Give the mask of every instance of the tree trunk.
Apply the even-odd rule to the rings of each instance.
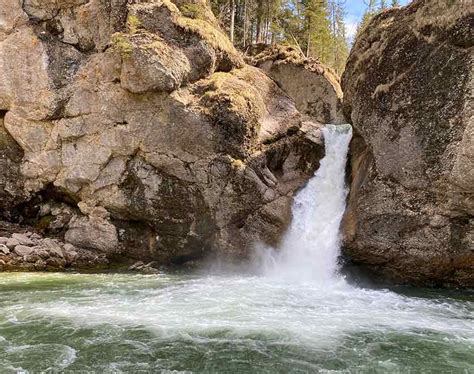
[[[247,44],[248,25],[248,21],[247,16],[248,18],[247,11],[247,0],[244,0],[244,5],[243,24],[243,47],[245,48]]]
[[[230,29],[229,31],[230,35],[230,39],[233,44],[234,42],[234,37],[235,25],[235,21],[236,5],[235,0],[230,0],[230,12],[231,10],[230,19]]]
[[[311,19],[312,18],[308,17],[308,29],[307,44],[306,57],[310,57],[310,53],[311,29]]]

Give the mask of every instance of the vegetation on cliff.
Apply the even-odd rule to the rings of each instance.
[[[340,75],[343,71],[349,51],[348,31],[345,19],[347,6],[346,1],[340,0],[211,0],[212,8],[222,26],[229,33],[230,38],[237,47],[246,50],[254,44],[265,44],[284,43],[294,47],[307,57],[317,58],[323,63],[332,68]],[[393,0],[389,3],[385,0],[370,0],[358,29],[362,29],[375,14],[389,7],[395,7],[399,5],[398,0]]]

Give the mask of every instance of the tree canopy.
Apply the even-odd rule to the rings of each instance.
[[[235,46],[244,50],[252,45],[260,43],[269,44],[278,43],[289,44],[297,48],[305,56],[317,58],[323,63],[331,67],[340,75],[343,71],[349,51],[349,41],[345,22],[346,8],[346,0],[211,0],[211,6],[221,24],[226,30]],[[377,12],[386,8],[399,5],[399,0],[364,0],[366,7],[364,15],[358,27],[358,32],[363,29]]]

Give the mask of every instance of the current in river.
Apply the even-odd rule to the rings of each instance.
[[[431,290],[407,290],[400,292],[362,288],[347,282],[338,271],[338,258],[340,250],[339,226],[344,212],[347,192],[344,179],[347,151],[351,136],[351,126],[329,126],[322,130],[326,147],[326,154],[316,174],[294,198],[292,223],[279,249],[256,245],[252,272],[226,274],[201,271],[195,274],[165,273],[150,275],[126,274],[6,273],[0,274],[0,373],[286,373],[474,373],[474,296],[469,293],[442,293]]]

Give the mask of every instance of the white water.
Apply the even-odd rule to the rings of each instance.
[[[339,226],[344,213],[347,190],[345,184],[345,171],[348,148],[352,135],[352,128],[348,125],[335,126],[327,125],[322,131],[325,143],[325,154],[315,175],[302,190],[298,192],[294,199],[293,210],[293,220],[280,250],[258,248],[258,256],[263,265],[265,274],[277,278],[283,278],[294,281],[311,281],[321,283],[336,283],[337,261],[340,249]]]
[[[331,126],[323,130],[327,152],[316,175],[295,198],[294,219],[280,251],[267,250],[264,255],[266,276],[229,275],[225,276],[164,274],[154,275],[107,274],[0,274],[0,372],[13,372],[20,367],[31,372],[62,372],[67,370],[112,373],[178,371],[243,373],[384,372],[474,372],[474,302],[467,296],[458,300],[447,296],[409,297],[385,290],[371,290],[354,287],[337,275],[337,258],[339,254],[339,227],[345,203],[344,171],[350,132],[340,132]]]
[[[84,274],[11,274],[0,277],[0,372],[12,372],[8,368],[21,367],[32,372],[78,370],[106,373],[157,372],[163,370],[187,370],[195,372],[258,373],[310,373],[338,369],[330,372],[454,372],[465,373],[474,371],[474,325],[473,320],[474,302],[446,298],[441,295],[433,299],[403,296],[389,291],[364,290],[344,284],[322,287],[320,283],[279,281],[269,277],[227,276],[136,275],[118,274],[88,275]]]

